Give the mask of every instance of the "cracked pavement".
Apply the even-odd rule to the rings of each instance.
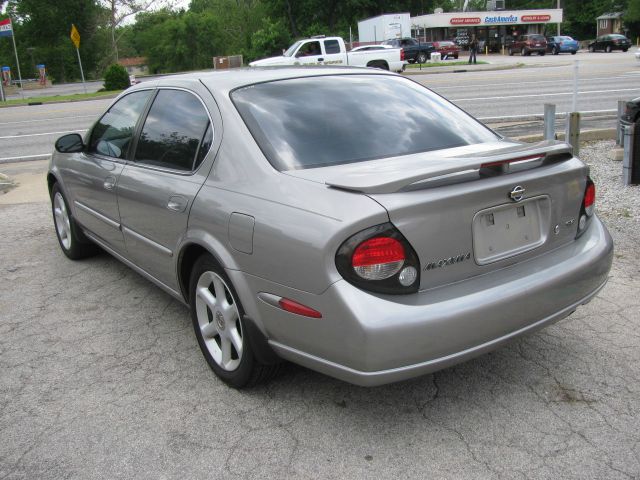
[[[228,478],[232,479],[453,478],[512,479],[640,479],[640,312],[637,217],[616,217],[612,234],[618,245],[609,283],[595,300],[558,324],[467,363],[418,379],[376,388],[359,388],[290,364],[271,384],[243,392],[228,388],[212,374],[199,351],[186,308],[107,254],[75,263],[63,256],[55,239],[49,204],[38,199],[32,203],[0,205],[2,228],[0,244],[0,479]]]

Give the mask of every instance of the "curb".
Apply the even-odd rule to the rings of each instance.
[[[582,142],[606,140],[612,140],[616,139],[616,129],[594,129],[592,130],[586,130],[580,133],[580,141]],[[542,141],[544,138],[542,134],[537,134],[535,135],[529,135],[513,137],[516,141],[517,140],[529,143]],[[565,140],[565,133],[561,132],[556,135],[558,140]]]
[[[96,97],[92,97],[83,99],[71,99],[65,100],[43,101],[39,100],[41,99],[52,98],[50,97],[32,97],[32,101],[29,101],[29,103],[8,105],[4,104],[0,104],[0,109],[4,108],[23,107],[31,106],[36,105],[59,104],[64,103],[74,103],[78,102],[99,100],[108,99],[112,99],[118,96],[120,93],[115,94],[110,94]]]

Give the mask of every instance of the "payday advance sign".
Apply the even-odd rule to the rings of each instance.
[[[537,9],[535,10],[501,11],[489,12],[457,12],[426,15],[415,17],[411,19],[413,25],[422,28],[439,28],[448,27],[483,26],[527,24],[563,23],[563,9]]]

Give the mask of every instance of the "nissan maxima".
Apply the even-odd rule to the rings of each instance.
[[[445,99],[409,79],[388,72],[359,68],[299,67],[196,73],[141,83],[120,94],[83,137],[74,133],[57,139],[48,174],[55,230],[62,252],[73,261],[94,254],[100,247],[189,307],[196,338],[206,361],[222,381],[239,388],[270,378],[284,359],[349,382],[370,386],[412,378],[470,359],[563,318],[591,300],[605,285],[613,256],[612,238],[595,213],[596,188],[587,167],[566,144],[554,141],[526,144],[501,137]]]

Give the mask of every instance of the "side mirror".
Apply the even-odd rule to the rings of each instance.
[[[55,144],[55,148],[58,152],[63,153],[75,153],[83,151],[84,145],[82,137],[76,133],[65,135],[57,140]]]

